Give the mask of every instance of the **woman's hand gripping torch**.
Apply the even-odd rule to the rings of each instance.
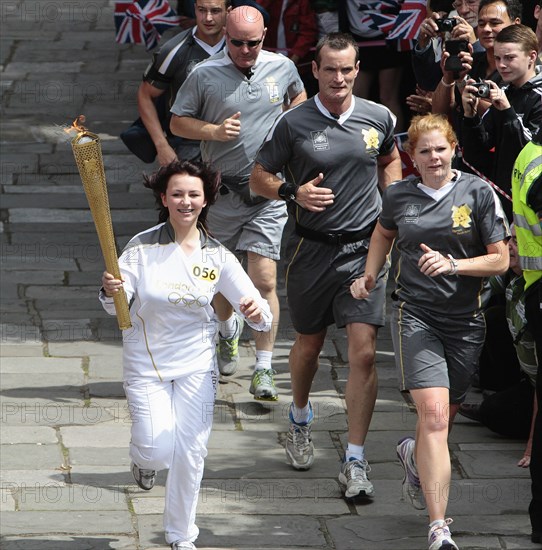
[[[99,137],[83,128],[71,142],[74,155],[92,215],[99,240],[107,271],[115,276],[115,278],[121,279],[109,205],[106,181]],[[122,288],[114,297],[114,302],[119,328],[123,330],[130,328],[131,324],[127,300],[125,292]]]

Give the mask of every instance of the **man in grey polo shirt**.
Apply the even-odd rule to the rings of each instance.
[[[384,324],[384,305],[387,270],[380,272],[376,291],[370,303],[364,304],[353,299],[349,291],[350,283],[363,272],[370,236],[382,206],[378,187],[384,188],[393,181],[401,179],[401,163],[394,139],[395,116],[384,106],[352,96],[352,88],[358,69],[358,49],[350,34],[332,33],[322,38],[317,46],[313,72],[319,83],[319,93],[299,107],[283,115],[271,131],[258,154],[250,182],[252,191],[269,198],[281,198],[288,202],[290,213],[295,217],[296,227],[289,243],[289,262],[287,276],[287,291],[291,318],[297,333],[290,357],[293,402],[290,409],[290,426],[286,446],[287,458],[295,469],[306,470],[313,464],[314,449],[311,438],[311,426],[314,416],[309,399],[309,393],[328,326],[334,322],[339,327],[346,327],[350,371],[346,391],[348,422],[348,446],[339,477],[347,498],[372,497],[375,491],[367,476],[369,467],[365,458],[364,445],[376,398],[377,382],[374,362],[377,328]],[[285,167],[286,183],[276,176]]]
[[[191,73],[181,88],[172,109],[171,131],[175,134],[187,138],[201,140],[202,159],[212,163],[222,174],[221,195],[208,214],[208,224],[214,236],[230,249],[247,253],[247,271],[255,285],[269,303],[274,319],[272,337],[256,335],[256,366],[250,389],[256,399],[275,401],[278,397],[274,383],[271,362],[273,345],[279,318],[279,304],[276,292],[276,262],[279,258],[281,238],[287,215],[283,201],[255,197],[250,193],[248,182],[256,153],[270,127],[282,111],[304,101],[306,97],[302,82],[294,64],[287,57],[261,50],[266,28],[261,13],[252,6],[242,6],[229,12],[226,23],[226,49],[200,64]],[[225,364],[222,356],[221,373],[232,374],[236,367],[236,349],[240,328],[230,305],[221,297],[213,302],[219,320],[229,322],[231,326],[228,331],[232,336],[231,361]]]

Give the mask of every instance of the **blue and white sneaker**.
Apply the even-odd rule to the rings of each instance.
[[[338,478],[346,499],[353,499],[359,497],[365,497],[372,498],[374,495],[374,488],[367,475],[370,470],[370,466],[366,460],[351,459],[343,462]]]
[[[311,426],[314,419],[314,415],[312,407],[309,402],[310,413],[308,421],[303,423],[296,423],[293,418],[292,411],[290,405],[289,418],[290,424],[285,447],[286,454],[288,462],[297,470],[308,470],[312,465],[314,461],[314,447],[311,436]]]

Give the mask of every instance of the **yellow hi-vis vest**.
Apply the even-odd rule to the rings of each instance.
[[[531,141],[522,149],[515,162],[512,178],[513,213],[521,265],[525,281],[525,290],[542,277],[542,225],[536,213],[527,204],[527,195],[530,188],[536,179],[542,175],[542,146]]]

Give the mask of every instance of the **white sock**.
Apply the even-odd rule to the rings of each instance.
[[[256,350],[256,361],[255,370],[263,370],[272,368],[271,362],[273,354],[273,351],[268,351]]]
[[[345,458],[347,462],[352,459],[359,460],[364,460],[364,445],[355,445],[349,442],[346,450],[346,454]]]
[[[234,335],[237,328],[237,323],[235,314],[234,313],[228,320],[224,321],[219,321],[218,326],[220,335],[226,338],[230,338]]]
[[[298,424],[305,424],[309,421],[310,415],[310,403],[309,401],[305,407],[299,408],[292,402],[291,407],[291,411],[294,422]]]

